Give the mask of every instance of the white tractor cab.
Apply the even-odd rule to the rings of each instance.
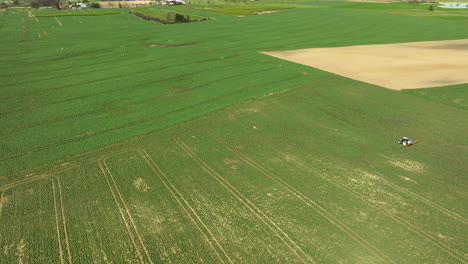
[[[184,5],[185,3],[184,1],[180,0],[167,0],[164,2],[168,5]]]
[[[403,144],[403,146],[405,146],[412,143],[413,141],[407,138],[407,137],[403,137],[397,141],[399,144]]]

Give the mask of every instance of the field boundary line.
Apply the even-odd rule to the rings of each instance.
[[[60,200],[60,206],[57,201],[57,197],[61,195],[56,193],[61,191],[56,186],[57,183],[53,180],[58,178],[51,174],[41,174],[35,176],[16,181],[1,187],[0,188],[0,219],[2,213],[4,192],[9,189],[13,188],[32,182],[39,180],[50,180],[52,191],[53,206],[54,210],[55,229],[58,247],[59,259],[60,263],[64,264],[64,255],[62,243],[63,242],[61,236],[62,231],[60,227],[59,212],[59,205],[63,210],[63,206]],[[71,257],[68,244],[68,241],[65,241],[67,248],[67,252],[69,255],[69,264],[71,264]],[[67,236],[65,226],[63,223],[63,228],[64,228],[63,232],[66,238]]]
[[[174,135],[175,142],[204,170],[216,180],[236,198],[259,219],[292,251],[303,263],[307,263],[306,259],[312,263],[316,262],[302,250],[281,228],[264,213],[252,202],[220,175],[199,158],[181,139]]]
[[[105,179],[114,201],[119,212],[123,223],[126,229],[128,234],[136,253],[138,258],[139,258],[140,263],[145,263],[139,249],[136,244],[135,240],[130,229],[129,223],[128,222],[124,215],[124,211],[119,203],[117,198],[112,187],[108,178],[108,176],[104,168],[104,166],[101,159],[98,159],[98,164]]]
[[[340,220],[317,203],[272,173],[236,150],[232,148],[225,142],[211,131],[206,129],[207,133],[216,141],[247,164],[257,170],[271,179],[283,188],[303,202],[327,220],[327,221],[341,230],[347,235],[381,260],[385,263],[397,263],[382,252],[371,243],[357,233],[345,224],[340,221]]]
[[[139,241],[141,247],[145,253],[146,256],[149,262],[150,263],[154,263],[153,262],[145,245],[142,238],[139,233],[137,227],[129,210],[121,193],[118,188],[116,182],[115,184],[114,178],[106,162],[106,158],[101,158],[101,162],[104,166],[111,180],[116,192],[117,193],[130,221],[134,231]]]
[[[24,18],[22,18],[22,39],[20,40],[25,40],[29,39],[27,37],[26,27],[25,23],[26,23]]]
[[[2,189],[0,192],[0,220],[2,215],[3,201],[4,192]]]
[[[149,261],[149,263],[153,263],[153,262],[147,249],[140,234],[139,233],[137,226],[134,221],[131,213],[127,206],[125,201],[114,180],[114,177],[111,172],[106,162],[106,158],[102,158],[101,160],[107,171],[113,184],[116,191],[124,207],[136,235],[141,245],[141,246],[145,253]]]
[[[10,183],[0,187],[0,191],[4,191],[11,188],[34,181],[42,179],[47,179],[51,177],[53,177],[53,175],[46,173],[42,174],[41,174],[31,177],[30,177],[20,180]]]
[[[153,261],[150,256],[148,250],[145,245],[136,225],[125,201],[121,194],[117,185],[114,180],[114,176],[112,174],[106,162],[106,158],[102,158],[101,161],[104,165],[107,171],[114,186],[115,190],[121,201],[129,218],[135,233],[149,261],[149,263],[153,263]]]
[[[57,240],[58,244],[59,252],[60,263],[64,263],[63,251],[61,238],[60,231],[61,233],[60,229],[58,212],[57,197],[55,184],[53,178],[50,178],[52,185],[53,201],[54,205],[55,225],[56,232],[57,236]]]
[[[225,257],[229,263],[234,263],[211,231],[202,220],[195,210],[182,195],[180,192],[172,183],[157,165],[148,153],[143,149],[137,148],[132,149],[136,151],[147,164],[149,167],[169,191],[173,197],[186,213],[187,215],[202,235],[204,239],[210,246],[218,258],[222,263],[226,263],[217,250],[211,241],[203,231],[195,219],[191,216],[190,211],[206,231],[219,249]],[[187,208],[183,205],[185,204]],[[181,199],[183,202],[182,204]]]
[[[378,205],[369,201],[363,196],[349,187],[337,180],[332,177],[327,177],[327,174],[320,171],[313,166],[286,152],[277,149],[274,145],[269,143],[266,139],[262,138],[260,140],[264,142],[277,152],[287,155],[291,159],[300,164],[309,168],[322,178],[338,187],[340,187],[344,190],[348,191],[356,197],[371,205],[383,213],[402,225],[406,227],[426,240],[449,254],[460,261],[465,262],[463,259],[464,258],[464,254],[455,249],[452,248],[442,242],[440,242],[433,238],[428,233],[414,225],[395,215]],[[249,132],[237,123],[239,122],[234,118],[232,121],[245,131]]]
[[[63,25],[61,21],[56,17],[54,17],[58,24],[58,25],[63,27]]]
[[[59,177],[55,176],[53,177],[57,183],[58,189],[59,204],[61,211],[61,215],[62,219],[61,220],[63,227],[63,231],[65,238],[65,244],[68,257],[68,264],[72,264],[72,257],[69,240],[66,222],[65,212],[62,193],[61,184]]]
[[[77,21],[81,24],[84,23],[78,19],[74,16],[72,16],[73,19]]]

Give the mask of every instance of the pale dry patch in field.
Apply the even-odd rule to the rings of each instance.
[[[137,190],[143,192],[147,192],[150,188],[147,184],[143,178],[138,178],[133,181],[133,183],[134,185]]]
[[[438,41],[375,45],[367,45],[332,48],[318,48],[283,51],[271,51],[262,53],[282,59],[309,66],[357,80],[396,90],[435,87],[465,83],[468,81],[468,39],[461,40]]]
[[[224,163],[232,169],[237,169],[238,163],[241,161],[237,160],[233,160],[228,158],[225,158],[223,161]]]
[[[465,99],[466,98],[458,98],[451,101],[453,102],[460,105],[464,106],[468,106],[468,104],[466,104],[464,103]]]
[[[424,170],[424,165],[421,163],[414,161],[408,160],[406,160],[402,162],[398,161],[388,161],[395,166],[399,167],[405,170],[412,172],[423,172]]]
[[[24,263],[24,259],[26,255],[25,248],[26,248],[26,244],[22,238],[21,240],[18,244],[16,248],[16,250],[17,250],[15,255],[17,256],[18,264],[22,264]]]
[[[400,178],[413,183],[418,184],[417,181],[414,180],[408,177],[402,175],[398,175],[399,178],[400,176]]]
[[[275,13],[280,11],[282,10],[271,10],[267,11],[262,11],[256,13],[259,15],[266,14]]]

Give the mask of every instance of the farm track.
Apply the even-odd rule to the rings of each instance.
[[[217,181],[237,199],[247,208],[271,230],[281,241],[304,263],[309,263],[307,262],[315,263],[310,256],[309,256],[292,240],[289,237],[279,226],[238,190],[208,165],[197,155],[181,140],[176,135],[174,137],[175,142],[206,172]]]
[[[72,255],[71,255],[69,239],[67,229],[66,219],[65,214],[65,210],[64,208],[62,194],[63,194],[59,177],[53,177],[55,180],[57,184],[58,189],[59,205],[60,208],[62,229],[64,229],[60,232],[63,233],[64,237],[64,241],[69,264],[72,264]]]
[[[56,183],[55,184],[52,178],[51,179],[52,186],[53,192],[54,214],[55,218],[55,222],[56,226],[55,226],[57,237],[58,246],[60,262],[61,264],[65,263],[63,254],[64,255],[62,243],[60,234],[59,215],[58,210],[59,212],[58,206],[59,202],[57,202],[58,198],[56,197],[58,196],[55,185]]]
[[[312,170],[323,179],[336,186],[350,193],[357,198],[371,205],[386,215],[407,228],[427,241],[441,249],[446,252],[453,257],[462,262],[464,262],[464,253],[456,249],[452,248],[446,244],[434,238],[429,234],[414,224],[410,223],[404,219],[391,212],[387,209],[380,205],[370,201],[364,196],[358,192],[352,189],[345,184],[331,176],[319,170],[313,166],[286,152],[276,149],[271,142],[267,142],[263,137],[259,139],[279,153],[287,156],[292,160],[299,164],[309,168]],[[245,156],[233,148],[228,148],[238,155],[241,158]],[[449,216],[453,217],[454,213],[450,213]],[[434,207],[435,209],[440,211],[439,207]],[[421,198],[421,201],[425,201],[427,199]],[[444,210],[443,213],[446,214],[448,210]],[[245,130],[246,129],[239,125],[241,129]],[[431,203],[427,205],[432,206]],[[457,217],[456,220],[460,220]],[[416,194],[413,195],[417,196]]]
[[[63,27],[63,25],[61,21],[56,17],[54,17],[54,18],[59,26]]]
[[[369,203],[392,219],[404,226],[414,233],[420,236],[427,241],[431,243],[444,251],[456,259],[462,262],[465,262],[464,257],[465,259],[464,253],[456,249],[452,248],[446,244],[432,237],[432,235],[426,232],[417,226],[413,224],[398,216],[386,209],[382,206],[372,202],[367,199],[359,193],[353,190],[340,182],[335,180],[331,180],[331,176],[325,174],[319,171],[314,167],[306,163],[291,155],[289,155],[291,159],[295,160],[299,164],[301,164],[313,170],[324,179],[328,179],[330,176],[330,181],[346,190],[351,193],[356,197],[367,203]]]
[[[186,213],[192,222],[202,235],[204,239],[214,252],[215,254],[222,263],[234,263],[227,253],[213,234],[206,224],[202,221],[201,217],[197,214],[195,210],[188,202],[179,191],[166,176],[160,169],[154,161],[148,154],[145,150],[137,148],[132,150],[136,150],[139,154],[145,161],[154,173],[164,185],[173,197]]]
[[[60,263],[67,263],[71,264],[72,262],[70,249],[66,225],[64,210],[61,193],[60,182],[58,178],[51,174],[44,174],[28,178],[0,187],[0,219],[3,205],[3,196],[5,191],[9,189],[17,187],[23,184],[30,183],[38,180],[45,179],[50,180],[52,191],[54,214],[55,229],[57,242],[57,247],[59,258]]]
[[[351,238],[377,257],[384,263],[396,263],[364,238],[357,233],[317,203],[269,171],[260,165],[256,163],[230,146],[219,137],[214,134],[208,129],[205,128],[204,131],[217,142],[246,163],[260,172],[275,182],[287,191],[293,195],[324,218],[330,223],[338,228]]]
[[[207,226],[198,215],[193,208],[170,181],[146,152],[146,151],[140,148],[130,147],[110,152],[100,157],[100,165],[102,161],[117,154],[129,152],[135,152],[147,163],[149,167],[169,191],[173,197],[182,208],[192,222],[199,231],[216,256],[217,256],[221,263],[233,263],[233,262]],[[81,164],[93,162],[96,158],[94,157],[77,164],[73,164],[72,167],[79,167]],[[56,170],[58,171],[62,171],[70,169],[70,167],[66,168]],[[165,137],[170,139],[171,136]],[[119,210],[123,210],[120,207]]]
[[[0,190],[3,191],[7,190],[7,189],[15,187],[25,183],[27,183],[38,180],[39,179],[47,179],[51,177],[52,177],[52,175],[47,173],[43,173],[45,174],[40,174],[25,178],[21,180],[15,181],[7,184],[3,186],[0,186]]]
[[[67,263],[72,264],[72,260],[68,235],[65,215],[62,197],[62,191],[60,186],[60,182],[59,178],[55,176],[51,176],[50,180],[51,180],[53,190],[54,210],[56,225],[57,238],[58,242],[60,261],[62,263]],[[64,247],[66,248],[66,252],[64,252]],[[61,234],[63,234],[63,239]],[[68,261],[64,260],[67,259]]]
[[[118,209],[123,223],[137,255],[141,263],[146,263],[145,260],[149,261],[149,263],[153,263],[150,258],[146,249],[138,232],[128,209],[125,204],[119,191],[112,178],[112,175],[106,164],[104,159],[99,159],[98,164],[107,183],[110,192]],[[146,255],[144,257],[142,251],[145,251]],[[138,238],[138,242],[136,241]]]
[[[3,204],[3,200],[4,190],[1,190],[0,193],[0,218],[1,220],[2,212]]]

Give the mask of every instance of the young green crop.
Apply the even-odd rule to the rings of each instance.
[[[322,72],[314,70],[306,75],[277,66],[288,62],[272,59],[275,63],[264,63],[266,56],[257,53],[258,51],[324,47],[467,38],[464,22],[384,14],[337,8],[296,8],[262,16],[251,16],[246,19],[212,14],[217,18],[207,22],[165,26],[157,25],[124,13],[107,16],[74,16],[30,18],[26,12],[6,15],[2,18],[2,46],[6,47],[2,56],[2,103],[0,107],[2,128],[2,174],[101,146],[180,123],[252,98],[287,88],[321,76]],[[186,10],[195,15],[208,15],[203,11]],[[298,65],[303,73],[313,69]]]
[[[2,260],[13,263],[39,262],[44,263],[293,263],[463,263],[465,259],[466,185],[467,84],[439,88],[394,91],[262,54],[266,51],[468,38],[467,24],[462,21],[409,16],[400,8],[392,14],[371,10],[344,9],[349,2],[313,1],[311,5],[325,8],[296,8],[259,16],[238,17],[185,9],[183,13],[217,18],[206,22],[165,25],[149,22],[125,13],[108,16],[84,16],[34,17],[25,12],[1,15],[0,20],[0,242]],[[401,150],[395,140],[403,136],[425,140]],[[40,10],[36,14],[63,14],[59,11]],[[180,7],[158,7],[175,12]],[[76,14],[90,12],[77,9]]]

